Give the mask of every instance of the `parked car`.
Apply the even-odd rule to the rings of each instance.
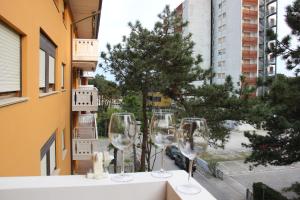
[[[176,146],[172,145],[167,147],[165,152],[167,156],[169,156],[173,161],[175,157],[175,155],[176,155],[181,152],[179,150]]]
[[[180,168],[184,170],[186,170],[186,159],[187,159],[183,154],[179,152],[179,153],[174,156],[175,164]],[[197,163],[193,162],[193,166],[192,171],[194,172],[196,169],[196,164]]]

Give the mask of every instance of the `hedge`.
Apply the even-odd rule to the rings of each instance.
[[[279,192],[262,183],[263,182],[258,182],[253,184],[253,200],[289,200]]]

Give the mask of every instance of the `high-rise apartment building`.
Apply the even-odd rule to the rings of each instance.
[[[258,34],[259,30],[258,25],[258,0],[200,0],[185,0],[177,9],[177,13],[182,7],[182,17],[184,21],[188,21],[189,23],[187,28],[183,29],[183,33],[185,34],[189,32],[193,34],[193,40],[196,44],[194,50],[196,54],[201,54],[203,58],[203,62],[202,67],[205,69],[212,68],[215,74],[213,81],[214,83],[221,84],[225,82],[226,76],[230,75],[235,86],[240,88],[240,76],[245,75],[245,82],[249,85],[255,85],[257,76],[258,64]]]
[[[263,78],[269,77],[270,76],[274,76],[277,72],[277,59],[272,57],[270,53],[267,53],[267,49],[271,47],[273,45],[275,45],[276,40],[271,40],[268,36],[268,29],[272,30],[277,36],[278,30],[277,26],[278,16],[278,1],[276,0],[260,0],[259,11],[260,11],[259,18],[259,25],[260,29],[259,34],[259,76]]]
[[[89,75],[87,71],[95,70],[99,55],[97,39],[102,1],[98,0],[83,1],[79,0],[34,0],[29,1],[19,0],[0,0],[0,118],[0,176],[56,175],[61,174],[69,174],[75,171],[78,160],[90,160],[93,152],[98,147],[97,134],[95,123],[95,116],[92,112],[98,110],[97,91],[93,86],[86,86]]]

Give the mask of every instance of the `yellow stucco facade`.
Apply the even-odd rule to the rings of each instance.
[[[1,106],[1,98],[0,102],[0,176],[17,176],[40,175],[40,150],[54,132],[56,135],[56,164],[59,174],[71,174],[70,113],[70,99],[71,89],[70,85],[71,71],[71,42],[70,25],[72,20],[69,7],[64,7],[64,15],[62,10],[63,0],[25,0],[0,0],[0,20],[13,29],[22,35],[21,44],[21,87],[22,97],[28,98],[21,102],[9,105]],[[52,41],[57,46],[56,50],[55,73],[55,91],[47,95],[42,97],[39,88],[39,64],[40,32],[43,31]],[[61,64],[65,63],[65,70],[64,81],[65,89],[61,89]],[[62,131],[65,130],[66,152],[62,151]]]

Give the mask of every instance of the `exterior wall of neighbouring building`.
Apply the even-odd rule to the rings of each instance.
[[[71,38],[70,29],[71,17],[68,8],[63,6],[63,0],[33,0],[29,1],[19,0],[0,0],[0,20],[12,29],[21,35],[21,96],[23,101],[9,105],[2,104],[5,99],[0,99],[0,134],[1,138],[0,143],[0,176],[16,176],[41,175],[41,149],[54,133],[56,137],[56,173],[61,174],[71,174],[70,137],[70,92],[71,88],[70,84],[71,64]],[[47,94],[41,94],[39,90],[39,64],[40,34],[42,30],[56,46],[55,73],[55,92],[50,92]],[[61,88],[61,64],[65,64],[64,79],[64,89]],[[64,129],[65,150],[62,150],[62,133]]]
[[[246,76],[246,81],[248,85],[256,85],[258,54],[258,4],[257,0],[212,0],[208,1],[198,0],[185,0],[182,4],[182,15],[183,21],[188,21],[189,23],[187,27],[183,29],[183,34],[192,33],[192,39],[195,43],[194,51],[194,55],[201,54],[203,58],[202,68],[207,69],[212,68],[215,74],[212,82],[218,84],[223,84],[227,76],[230,75],[235,87],[238,88],[241,86],[240,81],[240,76],[242,75]],[[175,11],[179,13],[181,5]]]
[[[212,43],[213,49],[212,66],[215,73],[214,81],[213,82],[217,84],[224,84],[226,76],[230,75],[235,86],[239,83],[239,78],[241,74],[242,49],[241,36],[242,32],[241,25],[242,21],[241,16],[241,0],[232,0],[228,1],[218,0],[213,0],[213,41]]]

